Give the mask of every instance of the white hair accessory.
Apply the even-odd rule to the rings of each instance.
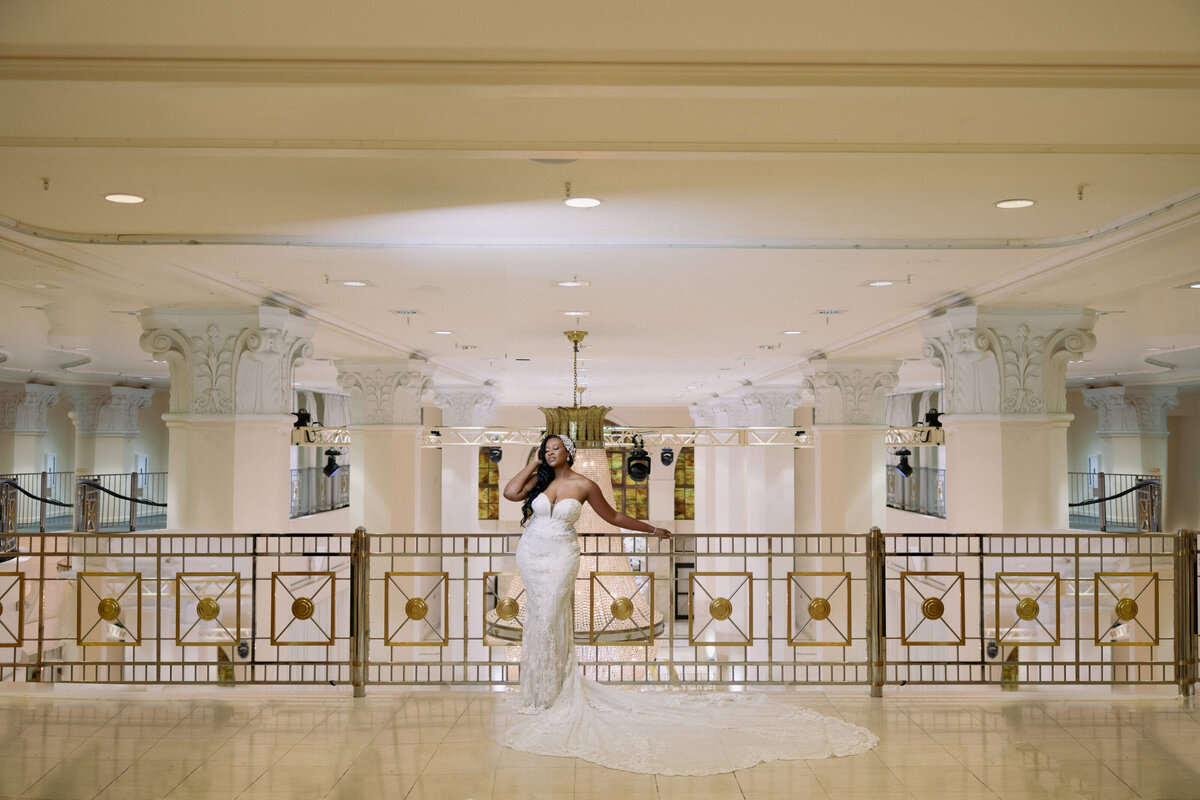
[[[555,434],[555,438],[559,438],[572,460],[575,458],[576,452],[576,446],[573,440],[567,434]]]

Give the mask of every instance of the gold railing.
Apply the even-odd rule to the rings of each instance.
[[[1196,681],[1196,533],[1118,536],[1098,533],[931,535],[883,534],[875,529],[867,535],[679,535],[672,550],[647,536],[587,537],[577,584],[576,639],[584,671],[608,683],[665,685],[861,684],[878,695],[887,684],[1174,684],[1190,695]],[[353,534],[49,534],[20,537],[20,556],[0,564],[0,676],[6,681],[158,683],[328,683],[353,685],[357,696],[370,684],[515,684],[524,597],[514,564],[516,534],[429,535],[369,534],[360,529]]]

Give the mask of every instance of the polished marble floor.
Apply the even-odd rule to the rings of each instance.
[[[723,776],[688,778],[623,773],[575,760],[526,755],[500,747],[494,735],[509,723],[506,695],[482,690],[371,688],[368,698],[353,700],[346,689],[250,688],[190,690],[56,686],[0,689],[0,798],[147,800],[151,798],[247,799],[390,798],[397,800],[486,799],[753,798],[872,798],[1027,800],[1061,798],[1186,800],[1200,796],[1200,704],[1162,690],[1117,693],[1106,689],[976,690],[915,688],[890,690],[883,700],[872,700],[860,689],[774,691],[777,700],[805,705],[867,726],[880,735],[881,745],[871,753],[847,759],[767,764]]]

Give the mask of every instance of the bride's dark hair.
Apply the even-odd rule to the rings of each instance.
[[[536,496],[543,493],[555,476],[555,470],[545,463],[546,448],[550,439],[558,439],[562,445],[562,439],[556,435],[549,435],[544,438],[539,447],[537,454],[538,464],[535,484],[526,497],[522,507],[522,517],[521,524],[523,528],[532,514],[532,503]],[[573,465],[574,457],[564,445],[563,449],[567,453],[568,465]]]

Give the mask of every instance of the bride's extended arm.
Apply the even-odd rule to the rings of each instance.
[[[511,501],[521,501],[529,494],[536,482],[536,470],[539,464],[539,459],[535,457],[507,483],[503,491],[504,499]]]
[[[637,530],[666,539],[670,539],[671,535],[670,531],[664,528],[655,527],[616,511],[608,504],[596,482],[589,481],[588,491],[585,498],[601,519],[617,527],[629,530]]]

